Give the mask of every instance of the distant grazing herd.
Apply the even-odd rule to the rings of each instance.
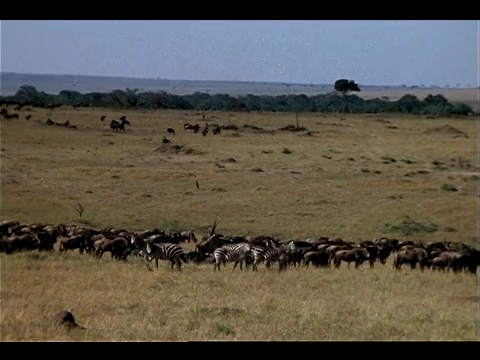
[[[201,133],[204,137],[208,134],[210,127],[212,134],[216,135],[220,134],[221,130],[220,126],[217,124],[208,124],[206,121],[203,130],[198,123],[192,124],[188,123],[188,122],[183,125],[184,131],[193,131],[193,133]],[[110,121],[110,127],[113,132],[125,132],[125,125],[131,126],[130,122],[124,114],[118,120],[114,119]],[[5,119],[19,119],[19,113],[10,113],[7,107],[2,107],[0,110],[0,115]],[[48,125],[62,125],[67,126],[71,128],[78,128],[74,125],[70,125],[68,120],[64,123],[59,123],[52,120],[49,117],[44,124]],[[175,129],[171,127],[166,128],[166,133],[169,135],[175,135]],[[13,108],[16,112],[22,109],[23,105],[19,105]],[[25,116],[26,121],[31,119],[31,113]],[[102,122],[106,119],[106,115],[103,115],[99,118]],[[54,106],[49,107],[49,109],[53,110]]]
[[[282,241],[271,236],[225,236],[215,232],[216,221],[209,233],[198,240],[193,230],[178,232],[168,232],[155,228],[142,231],[131,231],[123,229],[109,228],[97,230],[76,225],[53,224],[40,224],[26,225],[16,221],[5,220],[0,223],[0,253],[11,254],[23,251],[55,251],[55,244],[60,252],[77,251],[81,254],[85,253],[100,259],[105,252],[109,252],[112,259],[127,261],[129,257],[143,257],[148,269],[152,270],[150,264],[153,259],[158,269],[159,260],[169,261],[172,268],[182,269],[182,264],[191,263],[198,265],[204,263],[213,265],[213,271],[219,271],[227,262],[233,263],[232,272],[239,265],[240,270],[247,268],[257,272],[259,264],[264,264],[267,269],[278,263],[278,271],[283,271],[290,267],[309,266],[338,269],[343,261],[349,267],[352,262],[356,268],[367,262],[372,269],[377,264],[385,265],[388,258],[392,256],[392,268],[400,272],[403,265],[409,265],[412,270],[418,267],[422,272],[426,269],[445,271],[475,273],[480,264],[480,251],[474,247],[458,242],[442,241],[426,243],[416,243],[410,240],[405,241],[384,237],[359,242],[345,241],[340,238],[323,237]],[[195,243],[195,249],[187,252],[181,245],[187,243]]]

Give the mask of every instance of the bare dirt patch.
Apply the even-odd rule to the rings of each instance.
[[[196,155],[200,155],[203,153],[202,152],[186,146],[168,143],[162,143],[161,145],[154,149],[155,152],[159,152],[173,154],[179,154]]]
[[[448,125],[443,125],[445,126],[430,128],[426,129],[423,133],[428,134],[436,134],[447,135],[455,137],[461,137],[468,138],[468,135],[462,131],[452,126]]]

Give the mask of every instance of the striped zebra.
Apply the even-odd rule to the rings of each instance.
[[[252,271],[258,271],[258,264],[264,261],[268,268],[272,263],[279,262],[279,271],[280,271],[286,268],[288,261],[288,247],[281,247],[277,248],[269,247],[253,247],[252,251],[253,253],[253,258]]]
[[[156,244],[151,241],[151,239],[145,239],[146,245],[144,256],[148,267],[151,271],[149,264],[152,259],[156,259],[155,260],[156,269],[158,269],[158,260],[169,260],[171,263],[171,270],[176,265],[179,271],[181,270],[182,261],[187,264],[187,260],[181,246],[177,244],[169,243],[160,243]]]
[[[214,271],[219,270],[222,263],[225,267],[226,261],[234,262],[233,272],[239,263],[240,265],[240,270],[243,270],[243,263],[250,252],[252,248],[249,243],[238,243],[236,244],[232,244],[224,245],[218,248],[213,252],[214,264]]]

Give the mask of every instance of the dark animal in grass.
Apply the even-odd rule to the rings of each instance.
[[[76,328],[83,330],[87,329],[86,328],[76,323],[75,317],[74,316],[71,311],[67,310],[63,310],[55,314],[53,318],[53,324],[65,327],[69,329]]]
[[[102,257],[104,252],[111,252],[111,259],[122,260],[126,260],[129,253],[129,245],[128,240],[122,237],[118,237],[112,240],[112,239],[105,238],[102,234],[103,238],[94,242],[94,251],[93,256],[98,257]]]
[[[196,133],[200,130],[200,126],[199,124],[195,124],[185,123],[184,126],[184,130],[193,130],[195,134]]]
[[[307,251],[303,256],[303,261],[306,267],[308,267],[311,262],[315,267],[323,266],[321,267],[328,267],[329,265],[329,255],[324,251]]]
[[[335,268],[339,268],[342,261],[347,262],[349,268],[350,262],[355,262],[355,268],[358,268],[363,262],[369,258],[369,252],[364,248],[355,248],[357,249],[341,250],[337,251],[333,257],[333,261]]]
[[[417,264],[419,265],[421,271],[423,271],[426,266],[429,266],[429,259],[427,251],[423,248],[411,248],[407,249],[401,250],[394,255],[393,264],[393,268],[398,271],[400,271],[403,264],[409,264],[412,270],[415,269]]]

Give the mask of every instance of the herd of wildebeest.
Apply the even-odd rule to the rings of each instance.
[[[233,271],[239,263],[241,271],[245,267],[255,270],[262,262],[268,269],[277,263],[279,272],[290,267],[310,266],[339,268],[342,262],[347,263],[348,268],[352,262],[356,268],[367,262],[372,269],[377,264],[385,265],[389,257],[393,258],[393,268],[399,272],[403,265],[409,265],[413,271],[417,266],[422,272],[426,269],[445,271],[475,273],[480,264],[480,250],[460,242],[443,241],[424,243],[384,237],[358,242],[344,240],[340,238],[323,237],[291,240],[280,240],[270,236],[226,236],[215,232],[216,220],[209,233],[198,239],[193,230],[178,232],[169,232],[156,228],[140,231],[131,231],[119,228],[108,228],[97,230],[77,225],[51,224],[22,224],[17,221],[5,220],[0,223],[0,252],[10,254],[22,251],[55,251],[55,244],[59,252],[77,251],[99,258],[106,252],[111,253],[111,259],[127,261],[129,257],[143,257],[148,269],[152,270],[149,264],[154,260],[158,269],[158,260],[170,261],[172,270],[175,265],[180,271],[183,263],[192,263],[196,265],[204,263],[212,264],[214,271],[218,270],[228,262],[234,262]],[[186,243],[195,243],[194,250],[187,251],[181,246]]]
[[[187,122],[183,124],[184,131],[190,131],[194,133],[200,133],[204,136],[206,136],[211,128],[212,134],[217,135],[221,133],[221,127],[215,123],[210,124],[205,121],[205,117],[203,113],[202,117],[205,123],[203,128],[197,123],[191,123]],[[109,126],[113,132],[125,132],[126,130],[125,126],[131,126],[131,123],[124,114],[118,120],[116,119],[111,120]],[[2,107],[0,110],[0,116],[6,119],[19,119],[19,113],[10,113],[8,107]],[[46,125],[54,125],[63,126],[76,129],[77,125],[71,125],[69,120],[62,122],[55,121],[49,118],[43,123]],[[169,126],[166,130],[167,135],[176,135],[175,129]],[[20,111],[24,105],[18,105],[14,107],[14,111]],[[29,114],[25,116],[25,120],[30,120],[33,115]],[[105,114],[99,118],[102,122],[107,118]],[[51,105],[46,107],[52,110],[57,106]],[[170,142],[164,135],[164,143]]]

